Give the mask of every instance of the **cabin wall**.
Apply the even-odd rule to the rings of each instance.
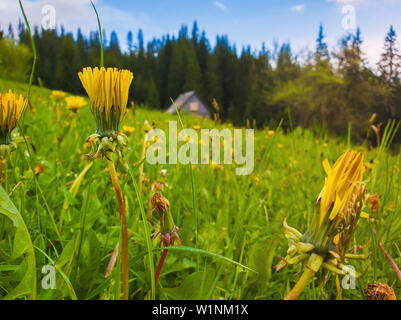
[[[187,110],[192,112],[192,113],[206,117],[210,117],[211,115],[210,111],[207,108],[197,96],[194,96],[189,99],[186,102],[183,107],[184,110]],[[194,108],[194,104],[197,104],[198,108],[199,109],[195,112],[194,110],[191,110],[191,104],[193,109]]]

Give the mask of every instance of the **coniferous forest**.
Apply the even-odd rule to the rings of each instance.
[[[116,32],[104,33],[105,65],[132,70],[135,77],[129,100],[152,109],[167,109],[171,99],[186,91],[195,90],[208,106],[212,106],[212,100],[216,99],[220,107],[220,118],[236,125],[245,125],[248,121],[260,127],[277,125],[281,119],[292,119],[283,123],[284,129],[298,125],[316,130],[327,130],[334,134],[345,135],[351,125],[355,141],[364,139],[371,115],[376,114],[375,123],[384,125],[391,119],[401,120],[401,84],[400,80],[401,58],[394,29],[390,27],[387,35],[383,35],[383,54],[374,69],[369,68],[362,48],[363,36],[360,29],[344,35],[333,52],[329,51],[323,26],[318,27],[314,51],[301,59],[291,50],[291,43],[273,44],[270,51],[265,45],[258,53],[245,46],[239,50],[225,35],[218,36],[213,47],[206,35],[194,21],[192,31],[183,25],[177,36],[166,35],[160,39],[155,39],[145,44],[142,29],[135,34],[129,31],[125,40],[118,39]],[[79,29],[76,34],[66,33],[62,27],[57,30],[46,30],[35,28],[34,35],[39,57],[35,77],[35,83],[48,88],[64,90],[76,94],[85,94],[77,75],[83,65],[98,65],[100,48],[98,31],[93,31],[87,38]],[[21,22],[15,35],[11,26],[0,34],[0,38],[19,39],[20,55],[18,67],[22,72],[15,74],[16,80],[28,75],[31,61],[29,57],[30,39],[28,31]],[[124,47],[129,48],[124,51],[120,41],[126,41]],[[5,74],[9,78],[14,76]]]

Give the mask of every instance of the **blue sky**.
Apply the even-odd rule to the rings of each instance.
[[[382,50],[384,37],[392,23],[401,40],[401,0],[185,0],[96,0],[96,4],[104,27],[108,34],[113,30],[117,31],[121,46],[125,47],[127,31],[132,30],[135,34],[139,28],[143,29],[146,40],[169,33],[177,34],[182,24],[187,24],[191,30],[194,19],[198,22],[199,28],[205,32],[213,45],[217,34],[227,34],[230,40],[236,44],[238,49],[248,44],[254,49],[260,49],[263,41],[271,48],[274,41],[283,42],[291,42],[294,52],[300,52],[308,48],[313,50],[320,22],[323,23],[330,49],[334,46],[341,36],[352,30],[344,30],[342,23],[345,16],[342,11],[345,6],[355,9],[356,24],[361,28],[366,56],[371,64],[375,63]],[[29,19],[38,26],[44,18],[42,11],[46,5],[52,5],[55,9],[57,26],[64,25],[67,31],[75,31],[79,25],[85,34],[96,29],[96,19],[87,0],[23,0]],[[17,0],[0,0],[0,21],[2,29],[8,20],[16,24],[19,14]]]

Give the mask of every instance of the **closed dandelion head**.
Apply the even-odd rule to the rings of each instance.
[[[129,90],[133,77],[132,71],[124,70],[119,70],[116,68],[94,68],[88,67],[78,74],[81,81],[90,99],[90,103],[91,111],[96,121],[97,127],[96,133],[87,138],[91,145],[91,150],[89,157],[105,158],[110,159],[111,153],[116,152],[121,158],[121,149],[126,147],[128,143],[127,137],[119,131],[119,126],[121,121],[126,113]]]
[[[77,96],[71,96],[65,98],[66,104],[67,109],[75,113],[80,109],[87,104],[85,99],[83,97]]]
[[[160,231],[155,234],[154,239],[161,233],[161,242],[166,246],[173,245],[176,238],[179,244],[182,244],[178,235],[179,228],[175,226],[173,218],[171,214],[169,201],[159,193],[155,193],[152,198],[151,201],[152,208],[159,214],[160,224]]]
[[[97,125],[97,129],[96,133],[103,137],[110,137],[114,133],[118,134],[119,130],[119,125],[126,112],[129,90],[133,77],[132,71],[124,70],[120,70],[116,68],[94,68],[88,67],[83,69],[78,75],[89,97],[91,105],[91,110],[95,118]]]
[[[11,133],[13,129],[17,126],[17,121],[19,121],[23,114],[28,104],[28,100],[21,95],[18,96],[10,90],[5,94],[0,94],[0,145],[9,145],[11,142]]]
[[[168,210],[170,205],[168,200],[159,193],[155,193],[152,198],[151,201],[152,206],[159,214],[163,214]]]

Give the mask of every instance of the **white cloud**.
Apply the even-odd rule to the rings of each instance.
[[[226,12],[228,11],[228,9],[222,2],[218,1],[214,1],[214,5],[223,11]]]
[[[97,31],[98,27],[96,17],[89,0],[52,0],[51,2],[47,0],[23,0],[24,9],[32,29],[35,25],[41,27],[43,18],[42,9],[49,4],[55,8],[55,20],[57,28],[63,27],[67,32],[71,32],[75,35],[78,28],[81,28],[84,35],[88,36],[90,31]],[[143,29],[145,34],[151,34],[156,36],[164,34],[164,30],[151,22],[147,14],[141,12],[133,14],[113,7],[108,5],[103,5],[101,0],[93,0],[99,14],[103,29],[107,32],[108,37],[111,31],[117,31],[120,41],[120,45],[124,50],[125,46],[125,38],[128,31],[138,32],[139,27]],[[19,21],[24,22],[18,1],[14,0],[0,0],[0,28],[7,32],[9,22],[13,25],[15,35],[17,32],[17,26]]]
[[[295,5],[291,7],[291,11],[301,13],[304,11],[305,7],[305,5],[303,4],[299,4],[301,5]]]

